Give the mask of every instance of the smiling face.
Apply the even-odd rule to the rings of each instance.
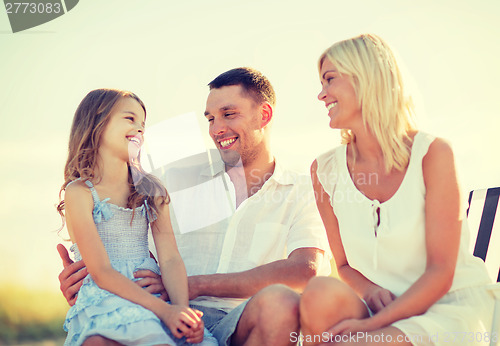
[[[338,129],[351,129],[362,124],[361,110],[351,77],[345,75],[341,75],[329,59],[325,57],[320,70],[320,78],[322,89],[318,96],[319,100],[324,102],[330,118],[330,127]]]
[[[251,96],[244,92],[240,85],[232,85],[212,89],[209,94],[207,100],[205,115],[209,123],[209,132],[224,161],[227,165],[234,166],[238,165],[241,158],[241,163],[245,165],[255,160],[265,147],[265,137],[263,129],[262,110],[262,105],[257,104]]]
[[[101,136],[100,141],[99,153],[101,156],[106,155],[116,156],[127,162],[137,157],[143,142],[143,138],[145,118],[145,112],[141,105],[134,99],[130,97],[124,97],[116,103],[113,110],[109,116],[109,120]]]

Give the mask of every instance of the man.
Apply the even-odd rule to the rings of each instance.
[[[188,173],[178,174],[186,179],[195,179],[198,187],[210,184],[210,196],[222,189],[228,197],[230,208],[226,216],[217,221],[193,230],[184,228],[182,219],[171,208],[176,240],[188,273],[190,302],[193,307],[202,311],[205,325],[223,345],[287,345],[292,343],[290,334],[299,330],[298,304],[299,295],[309,279],[319,273],[328,274],[330,254],[325,232],[315,205],[312,189],[308,180],[300,180],[299,176],[282,168],[271,153],[270,142],[270,131],[275,103],[275,94],[270,82],[259,72],[249,68],[238,68],[223,73],[209,83],[210,91],[207,100],[205,116],[209,123],[209,131],[223,161],[206,166],[191,167]],[[68,302],[73,303],[85,271],[74,273],[85,265],[78,262],[72,265],[64,248],[59,247],[65,268],[60,276],[61,288]],[[159,276],[149,271],[138,271],[135,276],[142,279],[137,283],[154,293],[165,293]],[[175,194],[170,188],[175,173],[165,178],[168,191]],[[215,213],[225,206],[216,202],[211,204]],[[204,198],[200,192],[196,197]]]

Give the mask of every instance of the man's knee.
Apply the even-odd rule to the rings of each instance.
[[[239,324],[252,329],[257,328],[261,332],[267,334],[266,330],[277,330],[294,329],[298,328],[298,315],[300,296],[286,285],[276,284],[267,287],[258,292],[247,304],[240,320],[245,322]]]
[[[278,284],[266,287],[260,291],[248,302],[242,315],[235,334],[233,337],[234,344],[242,344],[249,341],[251,344],[268,345],[283,345],[290,344],[289,339],[292,332],[298,332],[299,326],[299,316],[298,312],[299,308],[300,296],[287,286]]]
[[[265,324],[280,320],[279,322],[283,322],[283,319],[291,320],[292,324],[296,320],[298,320],[298,314],[300,298],[299,294],[294,291],[286,285],[276,284],[267,287],[261,290],[254,298],[259,311],[260,322]]]

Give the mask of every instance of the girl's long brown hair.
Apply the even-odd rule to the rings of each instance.
[[[110,115],[118,101],[126,97],[131,97],[139,103],[146,113],[144,104],[137,95],[131,92],[113,89],[96,89],[87,94],[78,107],[75,113],[70,134],[67,159],[64,171],[64,181],[59,193],[60,202],[57,206],[57,210],[62,218],[64,227],[64,201],[61,195],[70,182],[79,179],[83,181],[95,179],[95,170],[98,163],[98,150],[102,134],[110,119]],[[139,157],[131,160],[128,164],[128,182],[130,186],[131,193],[128,198],[127,207],[133,209],[141,205],[146,201],[157,216],[159,206],[170,202],[168,193],[157,177],[145,172],[141,167]]]

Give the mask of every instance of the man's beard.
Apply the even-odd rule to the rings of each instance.
[[[231,167],[235,167],[242,166],[243,164],[241,157],[237,151],[230,150],[224,151],[220,150],[220,154],[223,161],[225,165]]]
[[[256,160],[257,152],[255,151],[244,152],[242,156],[238,151],[231,150],[221,151],[220,152],[222,159],[226,166],[235,167],[246,166]]]

